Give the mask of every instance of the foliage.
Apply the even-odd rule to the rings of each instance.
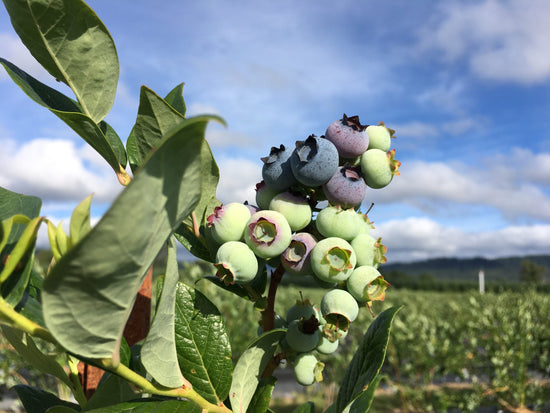
[[[537,284],[541,283],[544,279],[544,276],[547,270],[543,265],[539,265],[529,260],[523,260],[521,263],[521,269],[520,278],[522,282],[532,283]]]
[[[163,98],[145,86],[141,90],[137,118],[125,145],[105,119],[113,104],[119,71],[116,48],[110,34],[93,10],[81,0],[3,0],[14,28],[29,51],[55,79],[66,84],[74,94],[74,99],[38,81],[13,63],[0,57],[0,63],[14,82],[36,103],[51,111],[103,157],[124,189],[94,228],[90,222],[91,196],[80,203],[71,216],[69,233],[40,215],[41,199],[0,188],[0,319],[4,338],[28,365],[53,377],[70,390],[77,403],[65,401],[47,389],[21,384],[14,387],[25,409],[34,412],[134,412],[267,412],[275,381],[272,375],[279,363],[293,352],[284,349],[285,329],[273,329],[276,311],[275,295],[282,275],[280,266],[268,276],[268,267],[263,259],[256,278],[249,283],[226,285],[216,278],[207,278],[211,288],[233,294],[241,301],[229,317],[242,323],[243,303],[261,312],[263,334],[248,343],[238,355],[232,351],[225,319],[209,298],[193,286],[194,278],[178,272],[177,241],[197,257],[212,263],[217,247],[208,234],[206,220],[220,203],[215,197],[220,174],[204,134],[209,121],[225,122],[217,116],[186,117],[186,106],[182,94],[183,84],[177,85]],[[391,324],[400,306],[384,310],[365,331],[331,412],[366,411],[372,402],[386,352]],[[136,296],[154,263],[155,289],[146,339],[130,347],[122,335]],[[47,227],[52,259],[45,271],[34,266],[36,234],[43,223]],[[77,370],[80,361],[106,371],[93,397],[85,393]],[[313,412],[313,404],[305,401],[296,412]]]

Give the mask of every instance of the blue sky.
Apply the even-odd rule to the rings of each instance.
[[[550,3],[545,0],[412,1],[245,1],[157,2],[141,0],[89,0],[89,4],[108,27],[117,45],[121,74],[114,107],[106,119],[124,140],[135,121],[141,84],[163,95],[182,81],[189,114],[217,113],[227,121],[228,127],[210,126],[207,136],[222,173],[218,196],[224,202],[254,200],[254,186],[261,178],[261,157],[267,155],[271,146],[291,145],[311,134],[322,135],[330,123],[345,114],[359,116],[363,124],[376,124],[381,120],[397,132],[393,145],[402,164],[401,173],[386,189],[368,191],[364,206],[376,203],[369,215],[387,247],[390,263],[436,257],[495,257],[550,253],[550,45]],[[38,195],[44,200],[43,213],[54,220],[67,220],[73,208],[90,193],[94,192],[93,211],[97,220],[121,189],[109,167],[54,115],[30,101],[4,73],[0,74],[0,186],[19,192]],[[69,94],[70,90],[51,80],[21,45],[3,8],[0,12],[0,55],[47,83]]]

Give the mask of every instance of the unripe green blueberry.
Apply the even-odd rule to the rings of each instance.
[[[212,236],[218,243],[222,244],[229,241],[238,241],[242,239],[244,234],[245,228],[251,216],[250,209],[244,204],[235,202],[215,207],[214,212],[207,219],[207,226],[210,227]]]
[[[344,209],[339,206],[328,206],[320,211],[317,215],[315,222],[317,230],[325,237],[338,237],[348,241],[350,241],[358,235],[360,228],[360,219],[354,208]]]
[[[276,314],[274,318],[274,328],[277,329],[282,329],[287,328],[288,324],[286,320],[282,317],[280,315]],[[261,323],[258,326],[257,331],[257,335],[259,336],[263,334],[265,332]]]
[[[253,251],[245,243],[238,241],[228,241],[220,246],[216,254],[216,262],[214,265],[217,269],[216,276],[220,278],[226,285],[233,284],[236,282],[245,283],[253,280],[258,272],[258,261]]]
[[[318,382],[322,381],[322,372],[324,367],[324,363],[320,362],[314,354],[310,353],[303,353],[298,355],[294,361],[293,369],[295,378],[298,383],[304,386],[308,386]]]
[[[260,257],[266,259],[275,257],[281,254],[289,245],[291,241],[292,231],[285,217],[277,211],[263,210],[252,215],[246,227],[244,237],[245,241],[255,254]]]
[[[310,319],[304,320],[294,320],[289,322],[287,332],[285,336],[288,345],[295,351],[300,353],[314,350],[317,346],[321,338],[321,334],[319,330],[319,322],[313,315]]]
[[[285,269],[287,271],[292,274],[301,275],[306,275],[311,273],[311,264],[310,260],[311,252],[316,243],[315,238],[310,233],[304,232],[293,234],[290,244],[281,255],[281,263]]]
[[[255,200],[257,204],[260,209],[265,210],[269,209],[269,205],[271,201],[274,196],[281,192],[281,191],[270,188],[263,180],[261,182],[257,183],[255,188],[256,194]]]
[[[377,269],[372,266],[366,265],[355,268],[351,275],[346,282],[347,288],[350,294],[358,301],[362,303],[379,300],[379,301],[383,301],[385,297],[385,291],[389,285],[383,278]]]
[[[307,299],[298,299],[294,305],[287,310],[286,317],[287,322],[303,319],[309,319],[313,316],[319,320],[320,318],[320,314],[317,308]]]
[[[395,159],[395,149],[391,151],[387,152],[377,149],[370,149],[361,155],[360,164],[366,184],[370,187],[376,189],[382,188],[388,185],[392,180],[394,175],[400,175],[398,169],[401,163]]]
[[[359,230],[359,234],[365,233],[370,234],[371,230],[375,228],[373,224],[369,219],[367,215],[360,212],[357,213],[357,214],[359,218],[360,226]]]
[[[351,322],[355,320],[359,311],[359,307],[354,297],[348,292],[344,290],[336,289],[328,292],[324,295],[321,301],[321,315],[325,318],[326,322],[323,330],[324,334],[330,341],[334,341],[342,337],[342,333],[348,330]]]
[[[288,191],[285,191],[274,196],[269,205],[269,210],[274,210],[282,214],[287,220],[292,231],[298,231],[306,227],[310,223],[312,216],[312,210],[306,198],[300,195],[295,194]]]
[[[311,255],[311,264],[313,272],[320,280],[328,282],[338,282],[343,281],[349,277],[356,264],[356,256],[354,250],[348,242],[340,238],[334,237],[329,237],[318,242],[313,249]]]
[[[351,241],[351,245],[355,252],[357,257],[357,262],[356,266],[368,265],[378,268],[379,265],[386,262],[387,260],[385,256],[387,249],[381,242],[381,238],[376,239],[369,234],[365,233],[360,234]]]
[[[320,325],[321,333],[321,338],[317,347],[316,346],[316,351],[317,351],[322,354],[331,354],[335,352],[338,348],[339,344],[339,340],[332,341],[323,334],[324,325],[322,325],[321,327]]]
[[[391,144],[391,139],[395,131],[386,127],[383,121],[378,124],[380,125],[370,125],[366,128],[366,132],[369,138],[369,142],[368,149],[379,149],[385,152],[389,151]]]

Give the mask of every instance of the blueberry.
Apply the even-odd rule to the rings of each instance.
[[[355,268],[350,277],[346,281],[346,285],[349,292],[357,301],[364,303],[378,300],[383,301],[385,297],[385,290],[389,287],[389,283],[384,279],[377,269],[372,266],[366,265]]]
[[[256,194],[256,202],[258,206],[261,210],[265,210],[269,209],[269,205],[274,196],[281,192],[268,187],[264,180],[260,181],[262,182],[257,183],[255,188]]]
[[[281,263],[287,272],[298,275],[306,275],[311,273],[311,259],[310,261],[311,252],[316,243],[315,238],[310,233],[304,232],[300,232],[293,235],[290,244],[281,255]]]
[[[326,139],[317,137],[311,134],[305,141],[298,141],[290,159],[292,171],[296,179],[305,186],[314,187],[321,186],[329,180],[338,168],[339,159],[338,152],[333,143]]]
[[[237,202],[215,207],[214,212],[207,219],[207,226],[211,228],[211,232],[214,239],[221,244],[228,241],[240,241],[243,237],[245,228],[251,216],[250,210],[245,204],[235,203]]]
[[[263,210],[252,215],[246,227],[244,235],[245,241],[255,254],[262,258],[272,258],[278,256],[287,248],[291,241],[292,231],[285,217],[277,211]]]
[[[361,227],[360,217],[354,209],[344,209],[339,206],[328,206],[320,211],[317,215],[315,222],[317,230],[325,237],[336,237],[341,238],[347,241],[350,241],[357,236]]]
[[[285,338],[288,345],[295,351],[300,353],[314,350],[318,345],[321,338],[321,333],[319,329],[319,321],[313,316],[308,319],[294,320],[289,322]]]
[[[284,215],[292,230],[293,231],[298,231],[304,228],[310,223],[312,216],[312,210],[307,199],[301,195],[286,191],[278,194],[273,197],[269,205],[269,209],[279,212]]]
[[[254,279],[258,271],[258,264],[256,256],[252,251],[245,243],[238,241],[230,241],[221,245],[217,251],[216,256],[216,262],[214,265],[217,269],[216,276],[220,278],[226,285],[233,284],[236,282],[248,282]]]
[[[369,145],[369,136],[365,130],[366,126],[360,124],[358,116],[348,117],[344,114],[342,119],[336,121],[330,124],[325,133],[325,138],[331,141],[336,147],[340,156],[343,158],[354,158],[366,151]]]
[[[298,355],[293,364],[293,370],[296,381],[303,386],[308,386],[318,382],[322,381],[322,372],[324,367],[323,363],[319,361],[315,355],[311,353],[303,353]]]
[[[335,237],[329,237],[318,242],[313,249],[311,255],[311,264],[313,272],[320,280],[328,282],[338,282],[343,281],[349,277],[356,264],[356,257],[352,247],[348,242],[343,239]]]
[[[321,301],[321,315],[325,318],[326,323],[323,329],[324,334],[330,341],[334,341],[340,339],[345,331],[346,333],[351,323],[356,319],[359,311],[359,307],[355,298],[348,292],[344,290],[335,289],[327,292]]]
[[[334,175],[323,186],[324,194],[331,205],[339,205],[346,209],[360,205],[364,198],[366,193],[367,186],[361,174],[360,168],[346,165],[340,167]]]
[[[387,186],[392,180],[394,175],[398,175],[400,174],[398,169],[401,163],[395,159],[395,149],[391,151],[387,152],[377,149],[369,149],[361,156],[360,163],[363,176],[367,185],[372,188],[377,189]]]
[[[377,267],[381,264],[386,262],[385,254],[387,250],[385,246],[381,242],[381,238],[376,239],[367,233],[361,233],[354,238],[351,242],[352,247],[356,253],[357,259],[357,266],[368,265],[378,268]]]
[[[269,156],[261,158],[264,163],[262,170],[262,177],[266,184],[271,188],[278,191],[284,190],[296,183],[296,179],[293,174],[290,164],[289,159],[292,154],[292,150],[287,149],[282,143],[279,148],[272,147]]]
[[[369,144],[368,149],[379,149],[386,152],[389,151],[391,144],[391,139],[394,135],[395,131],[386,127],[383,121],[378,124],[380,125],[370,125],[366,128],[366,132],[369,137]]]

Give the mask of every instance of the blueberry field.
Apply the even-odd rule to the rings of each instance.
[[[395,305],[405,305],[393,322],[386,360],[382,372],[384,376],[371,410],[377,412],[396,411],[475,411],[482,407],[493,407],[505,411],[519,411],[514,408],[524,403],[536,412],[550,405],[550,296],[532,291],[492,293],[480,294],[474,290],[466,292],[415,291],[389,288],[385,301],[375,303],[373,310],[375,314]],[[318,407],[330,405],[330,396],[337,394],[334,390],[342,380],[344,372],[340,367],[349,363],[357,346],[373,317],[366,311],[362,311],[346,337],[331,363],[326,363],[323,382],[313,388],[303,389],[309,398],[319,397]],[[258,332],[248,323],[239,322],[239,316],[260,320],[259,313],[251,306],[245,307],[229,294],[221,293],[206,281],[200,281],[197,287],[207,293],[227,316],[229,332],[235,352],[245,348]],[[323,289],[294,287],[279,289],[277,313],[284,315],[298,298],[294,291],[301,290],[303,296],[318,304],[324,293]],[[302,389],[295,393],[286,395],[276,402],[298,406],[301,400]],[[203,270],[190,266],[184,272],[197,278]]]
[[[395,305],[405,305],[393,322],[386,360],[382,370],[384,377],[379,387],[371,411],[379,412],[400,411],[475,411],[484,406],[498,408],[504,411],[519,411],[514,408],[524,403],[535,411],[542,411],[550,402],[550,299],[548,295],[529,291],[493,293],[415,291],[389,288],[385,301],[373,305],[374,314]],[[260,320],[260,313],[251,305],[244,305],[238,297],[201,278],[209,272],[209,265],[186,264],[180,271],[180,279],[197,281],[197,287],[216,304],[225,317],[235,357],[239,355],[257,335],[257,323],[242,320]],[[362,311],[337,352],[332,362],[326,364],[323,382],[309,388],[296,386],[288,394],[276,394],[272,401],[279,411],[291,411],[307,399],[318,400],[317,407],[330,405],[345,372],[339,367],[348,363],[373,317],[366,311]],[[6,343],[2,341],[0,357],[0,379],[8,385],[26,383],[42,387],[63,395],[63,388],[38,371],[29,368]],[[318,304],[324,293],[322,288],[294,287],[279,289],[277,313],[283,315],[300,297],[294,292],[300,290],[303,296]]]

